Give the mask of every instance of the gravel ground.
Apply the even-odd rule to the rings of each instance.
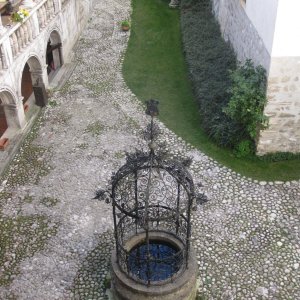
[[[139,131],[148,123],[142,106],[125,84],[121,72],[122,58],[130,35],[119,30],[119,22],[130,15],[130,0],[96,0],[93,15],[82,35],[75,51],[76,68],[65,86],[60,90],[54,91],[50,102],[3,178],[0,187],[0,228],[2,232],[0,238],[0,299],[106,299],[105,290],[108,284],[109,259],[113,244],[111,206],[92,199],[95,189],[106,186],[112,173],[126,161],[124,153],[145,146]],[[163,131],[161,139],[167,143],[172,155],[189,156],[194,158],[190,170],[196,181],[203,184],[201,190],[210,200],[193,213],[193,244],[196,250],[199,269],[199,299],[300,299],[300,217],[300,182],[260,182],[243,177],[220,165],[185,142],[160,124]]]

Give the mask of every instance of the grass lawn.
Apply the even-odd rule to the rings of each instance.
[[[160,118],[170,129],[197,148],[224,165],[243,175],[261,180],[291,180],[300,178],[300,159],[272,163],[261,161],[256,158],[240,159],[235,158],[230,150],[218,147],[211,142],[200,127],[201,122],[196,102],[193,96],[192,87],[188,77],[188,71],[182,49],[180,27],[180,11],[168,8],[169,0],[132,0],[133,9],[131,34],[123,66],[123,72],[126,83],[142,102],[153,97],[160,101]]]

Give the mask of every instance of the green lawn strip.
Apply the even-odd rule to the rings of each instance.
[[[230,150],[218,147],[211,142],[200,127],[201,120],[198,111],[198,107],[193,96],[192,87],[188,77],[188,72],[182,49],[179,15],[179,10],[173,10],[168,7],[169,0],[132,0],[133,8],[131,34],[123,66],[123,72],[126,83],[142,102],[150,98],[158,99],[160,103],[160,119],[169,128],[188,142],[222,164],[245,176],[260,180],[287,180],[300,179],[300,159],[277,162],[264,162],[256,158],[236,159]]]

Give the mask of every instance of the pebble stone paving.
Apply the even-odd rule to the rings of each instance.
[[[125,84],[121,72],[122,59],[130,33],[120,32],[119,21],[130,17],[130,0],[95,0],[93,13],[74,52],[76,67],[69,80],[61,90],[54,90],[50,102],[0,182],[0,299],[108,299],[106,289],[109,285],[109,259],[113,244],[111,207],[106,204],[92,199],[95,189],[106,186],[112,173],[125,162],[124,153],[145,146],[139,133],[148,121],[144,114],[144,109]],[[199,299],[276,299],[295,300],[300,299],[300,182],[260,182],[246,178],[224,167],[184,142],[160,123],[162,131],[161,140],[165,141],[173,156],[193,157],[193,161],[190,170],[196,182],[202,184],[201,190],[210,200],[193,213],[193,245],[196,250],[199,269]]]

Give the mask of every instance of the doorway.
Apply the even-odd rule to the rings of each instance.
[[[29,103],[27,103],[29,99],[33,92],[33,88],[32,79],[30,71],[30,67],[29,67],[28,63],[26,63],[23,70],[22,76],[21,87],[21,91],[23,98],[23,103],[24,111],[26,112],[29,108]]]
[[[61,50],[62,45],[60,41],[60,37],[56,31],[53,31],[51,34],[49,39],[47,43],[46,52],[46,56],[47,72],[50,82],[53,77],[53,74],[61,67],[63,63],[62,56],[62,48]]]
[[[0,139],[1,137],[4,133],[8,127],[5,113],[2,100],[1,99],[0,97]]]

